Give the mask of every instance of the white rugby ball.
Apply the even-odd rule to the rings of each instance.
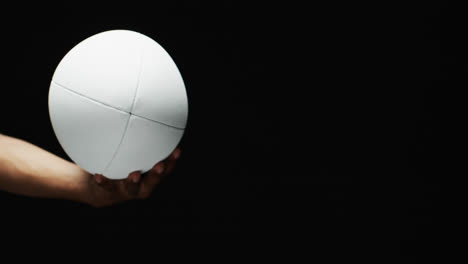
[[[127,30],[111,30],[94,35],[80,42],[68,52],[60,62],[53,75],[49,91],[49,112],[52,125],[59,142],[69,157],[78,165],[90,173],[99,173],[111,179],[122,179],[127,177],[130,172],[137,171],[145,172],[151,169],[153,165],[169,156],[179,143],[184,133],[188,115],[188,102],[184,82],[176,65],[168,53],[154,40],[140,33]]]

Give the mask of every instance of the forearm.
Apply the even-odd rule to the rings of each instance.
[[[87,183],[90,179],[90,175],[75,164],[65,160],[32,144],[22,140],[3,135],[0,135],[0,189],[8,192],[37,197],[68,199],[87,203]]]

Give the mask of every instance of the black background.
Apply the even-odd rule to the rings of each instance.
[[[2,221],[29,231],[46,230],[53,232],[72,229],[116,238],[132,234],[153,234],[160,231],[221,231],[309,232],[358,241],[366,234],[391,242],[391,252],[409,254],[427,250],[419,242],[440,235],[444,219],[440,179],[444,177],[440,169],[438,132],[432,121],[441,117],[441,90],[459,85],[466,55],[461,49],[466,43],[459,33],[466,22],[456,13],[457,7],[435,5],[413,6],[334,6],[312,5],[306,6],[261,4],[240,6],[233,1],[181,1],[160,3],[156,1],[151,6],[119,5],[100,7],[62,5],[50,10],[41,6],[26,8],[5,8],[2,12],[16,14],[3,22],[3,48],[4,81],[1,100],[3,133],[21,138],[68,159],[55,138],[48,115],[47,101],[49,84],[55,68],[65,53],[80,41],[94,34],[111,29],[131,29],[150,36],[165,48],[177,64],[184,78],[189,99],[189,121],[181,146],[182,156],[175,172],[155,189],[153,196],[146,201],[130,202],[104,209],[95,209],[74,202],[31,198],[1,193]]]

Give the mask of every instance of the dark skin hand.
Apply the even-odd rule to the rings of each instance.
[[[154,165],[151,170],[143,174],[138,171],[130,173],[126,179],[118,180],[111,180],[100,174],[93,175],[89,180],[89,184],[92,200],[90,204],[96,207],[103,207],[130,200],[137,199],[147,199],[151,194],[155,186],[166,176],[172,172],[181,153],[180,149],[176,148],[168,158]]]

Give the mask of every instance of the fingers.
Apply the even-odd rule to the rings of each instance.
[[[177,160],[177,158],[178,160],[181,154],[181,150],[178,148],[177,148],[172,152],[171,157],[172,157]]]
[[[171,173],[175,169],[176,161],[180,158],[181,152],[180,148],[176,148],[165,160],[158,163],[142,177],[141,171],[135,171],[129,174],[128,178],[121,180],[111,180],[100,174],[94,174],[93,177],[94,182],[99,186],[108,191],[108,193],[113,193],[113,196],[118,197],[118,200],[126,200],[136,198],[143,199],[148,198],[156,185],[161,181],[163,177]]]
[[[166,175],[170,174],[173,170],[176,164],[176,161],[180,158],[181,152],[182,151],[178,148],[176,148],[172,153],[166,160],[165,162],[166,164],[166,169],[163,175],[163,177]]]
[[[115,185],[111,182],[113,181],[107,178],[101,174],[94,174],[93,178],[96,183],[96,184],[105,189],[110,191],[114,189]]]
[[[130,173],[127,179],[129,181],[135,184],[139,183],[139,182],[141,178],[141,173],[140,171],[137,171]]]
[[[155,186],[161,181],[161,177],[163,174],[165,169],[165,165],[164,162],[159,162],[149,171],[148,172],[143,179],[141,183],[140,190],[140,198],[148,198]]]
[[[136,171],[131,173],[130,173],[128,177],[125,181],[125,187],[128,194],[132,197],[136,196],[139,192],[140,185],[139,187],[139,185],[141,177],[141,173],[140,171]]]
[[[181,151],[177,148],[171,154],[167,159],[163,161],[156,164],[145,176],[142,181],[141,186],[140,194],[140,198],[148,198],[154,188],[164,177],[172,172],[176,164],[176,160],[180,157]]]

